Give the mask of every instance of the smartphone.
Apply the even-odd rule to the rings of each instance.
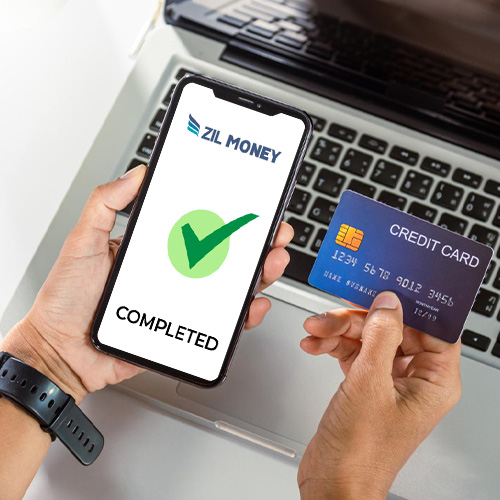
[[[145,368],[203,387],[212,387],[221,383],[225,378],[251,303],[258,288],[264,263],[295,185],[296,176],[311,136],[312,122],[303,111],[209,78],[194,75],[184,77],[177,85],[153,150],[144,182],[136,201],[94,321],[91,336],[94,346],[101,351]]]

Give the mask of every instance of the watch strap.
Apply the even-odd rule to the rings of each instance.
[[[34,368],[6,352],[0,352],[0,395],[4,396],[31,414],[40,424],[43,430],[58,438],[82,464],[87,465],[93,463],[102,450],[104,443],[104,439],[102,435],[75,403],[74,398],[63,391],[47,377]]]

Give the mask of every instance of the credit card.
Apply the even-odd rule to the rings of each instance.
[[[309,277],[309,283],[315,287],[368,309],[376,295],[389,289],[397,294],[403,306],[404,324],[451,343],[458,341],[493,254],[493,250],[487,246],[351,191],[345,191],[341,197]]]

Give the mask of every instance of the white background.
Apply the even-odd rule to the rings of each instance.
[[[283,114],[271,116],[216,98],[210,89],[191,83],[184,88],[142,209],[99,330],[99,342],[210,381],[217,378],[266,239],[304,130],[304,122]],[[216,272],[204,278],[195,279],[186,277],[177,272],[170,262],[167,252],[167,242],[170,229],[185,213],[201,209],[216,212],[226,223],[251,212],[259,216],[231,235],[228,257]],[[154,316],[173,322],[170,334],[175,334],[178,324],[216,338],[219,342],[217,349],[210,351],[194,345],[194,338],[190,343],[172,338],[160,331],[154,332],[143,326],[118,319],[116,312],[121,305],[145,313],[148,319]],[[225,147],[228,134],[281,152],[274,163]],[[220,145],[202,139],[205,125],[220,131]],[[199,138],[187,130],[188,118],[191,113],[200,124]]]
[[[0,33],[0,62],[2,66],[0,84],[0,142],[2,149],[0,160],[0,310],[4,310],[56,211],[134,63],[128,55],[142,27],[155,10],[156,0],[86,0],[82,2],[71,0],[64,3],[60,10],[52,11],[53,5],[49,3],[47,19],[41,15],[39,24],[27,28],[21,23],[9,33]],[[4,8],[10,7],[0,1],[0,18]]]

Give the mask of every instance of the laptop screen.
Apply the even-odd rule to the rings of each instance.
[[[486,72],[500,75],[500,61],[497,55],[500,48],[500,0],[376,0],[371,2],[356,0],[308,0],[308,3],[320,12],[324,12],[349,21],[374,31],[381,32],[442,55],[481,69]]]

